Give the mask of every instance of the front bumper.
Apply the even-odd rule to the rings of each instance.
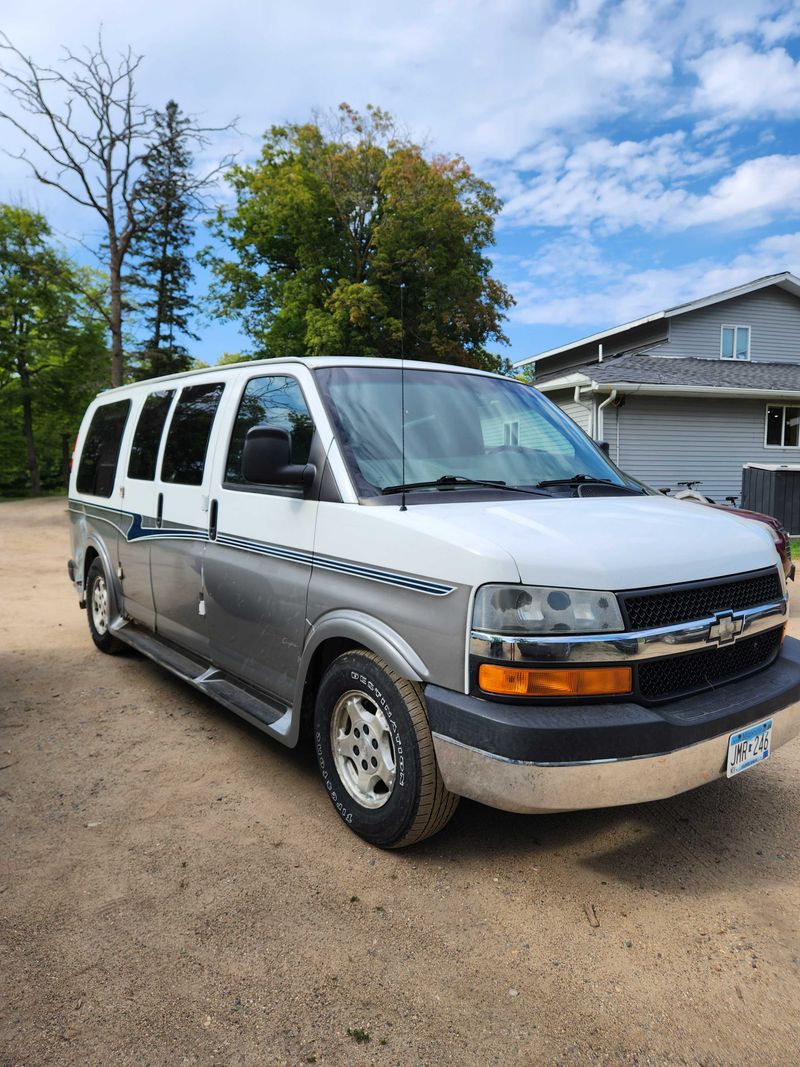
[[[452,792],[504,810],[529,813],[540,813],[624,805],[670,797],[724,776],[729,734],[768,718],[773,718],[772,751],[800,733],[800,641],[788,637],[777,660],[762,672],[717,689],[653,708],[630,703],[535,707],[496,703],[430,686],[426,688],[426,700],[438,763],[446,786]]]

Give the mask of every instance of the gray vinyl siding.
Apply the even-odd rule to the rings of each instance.
[[[558,391],[546,394],[548,398],[558,405],[570,418],[588,434],[590,433],[591,421],[590,408],[574,402],[574,391]],[[587,395],[586,402],[591,406],[592,400]]]
[[[625,471],[641,479],[655,489],[676,488],[679,481],[701,480],[700,490],[721,503],[730,495],[740,496],[742,468],[746,462],[800,463],[800,448],[764,448],[766,400],[714,399],[712,390],[708,398],[657,397],[629,395],[618,409],[610,405],[605,409],[604,436],[611,446],[611,455]]]
[[[603,343],[603,352],[604,358],[628,352],[661,352],[668,340],[668,323],[661,321],[632,329],[611,337]],[[590,344],[578,343],[566,352],[543,359],[536,367],[537,380],[545,381],[549,378],[569,373],[571,368],[583,365],[598,357],[599,344],[594,342]]]
[[[566,447],[562,435],[537,415],[521,414],[518,418],[511,420],[492,419],[482,420],[481,429],[484,445],[488,448],[496,448],[505,445],[505,425],[516,424],[519,447],[537,449],[547,452],[565,451]]]
[[[722,326],[750,326],[750,359],[755,361],[800,363],[800,300],[780,288],[773,286],[747,295],[678,316],[670,320],[669,343],[655,350],[657,355],[720,359]]]

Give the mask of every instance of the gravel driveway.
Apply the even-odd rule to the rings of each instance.
[[[95,652],[67,578],[68,538],[64,499],[0,504],[0,828],[0,1064],[246,1065],[635,1064],[797,1064],[800,1017],[799,740],[751,772],[671,801],[617,810],[543,817],[513,816],[463,801],[449,828],[430,842],[401,853],[377,852],[351,835],[329,808],[310,749],[288,751],[132,652],[112,659]]]

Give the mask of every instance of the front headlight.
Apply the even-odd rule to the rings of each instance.
[[[477,591],[473,613],[473,629],[495,634],[543,634],[617,632],[625,629],[615,594],[604,591],[581,590],[546,587],[487,585]]]

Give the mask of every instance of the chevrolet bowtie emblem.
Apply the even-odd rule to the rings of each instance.
[[[731,611],[714,613],[715,622],[709,628],[707,642],[719,645],[733,644],[742,631],[744,619],[735,617]]]

